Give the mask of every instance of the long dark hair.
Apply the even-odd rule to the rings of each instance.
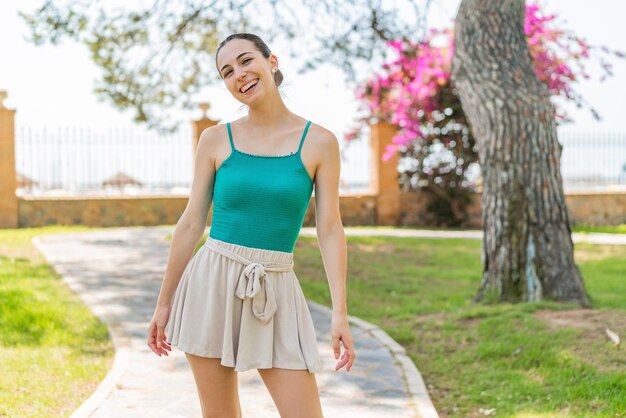
[[[271,51],[265,42],[258,36],[254,34],[250,33],[235,33],[230,35],[220,42],[215,54],[215,64],[217,69],[217,60],[218,54],[221,48],[228,42],[234,39],[244,39],[249,41],[253,43],[255,47],[265,58],[269,58],[271,54]],[[283,80],[283,75],[280,69],[277,69],[273,76],[274,76],[275,85],[280,86]],[[218,72],[219,74],[219,67]]]

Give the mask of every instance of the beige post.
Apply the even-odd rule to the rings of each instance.
[[[383,162],[382,157],[385,152],[387,145],[392,143],[392,139],[396,132],[394,126],[385,122],[377,122],[371,126],[371,154],[372,158],[371,171],[371,180],[370,187],[372,191],[376,196],[376,221],[377,225],[390,225],[394,226],[398,224],[400,204],[400,189],[398,179],[398,170],[397,168],[399,159],[397,154],[388,160]]]
[[[18,202],[16,194],[16,176],[15,153],[15,135],[14,128],[15,110],[5,108],[3,102],[7,97],[7,91],[0,91],[0,228],[18,228]]]
[[[199,106],[203,113],[201,118],[192,122],[193,126],[192,151],[193,156],[192,161],[196,162],[195,161],[195,156],[197,147],[200,137],[201,133],[207,128],[216,125],[218,121],[208,118],[206,113],[210,106],[210,104],[206,102],[201,102]],[[207,226],[210,226],[212,217],[212,210],[213,204],[211,207],[207,221]]]
[[[193,146],[192,150],[195,157],[196,150],[197,146],[201,133],[207,128],[216,125],[218,122],[207,117],[206,112],[209,108],[211,104],[205,102],[199,103],[199,107],[204,112],[201,118],[193,121]]]

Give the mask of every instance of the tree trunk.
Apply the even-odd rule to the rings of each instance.
[[[584,306],[591,304],[580,272],[574,261],[571,232],[560,172],[561,147],[557,137],[554,107],[550,101],[548,89],[536,76],[524,32],[525,5],[523,0],[462,0],[455,23],[454,57],[452,63],[452,80],[477,143],[483,183],[482,199],[483,243],[483,278],[475,300],[512,302],[535,301],[545,299],[576,302]]]

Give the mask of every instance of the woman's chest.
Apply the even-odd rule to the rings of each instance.
[[[214,198],[233,199],[231,203],[248,200],[274,201],[283,203],[289,201],[297,204],[310,198],[313,188],[313,182],[303,161],[296,155],[274,158],[259,158],[238,153],[229,157],[221,164],[216,173],[214,185]]]

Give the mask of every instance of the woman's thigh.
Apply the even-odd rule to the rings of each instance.
[[[220,358],[207,358],[194,355],[189,353],[185,353],[196,383],[203,413],[203,418],[215,417],[234,418],[241,418],[241,410],[238,389],[238,377],[236,372],[233,367],[228,367],[221,365]]]
[[[257,369],[279,411],[281,418],[321,418],[323,417],[317,384],[314,372],[310,373],[306,370],[296,370],[276,368],[268,369]]]

